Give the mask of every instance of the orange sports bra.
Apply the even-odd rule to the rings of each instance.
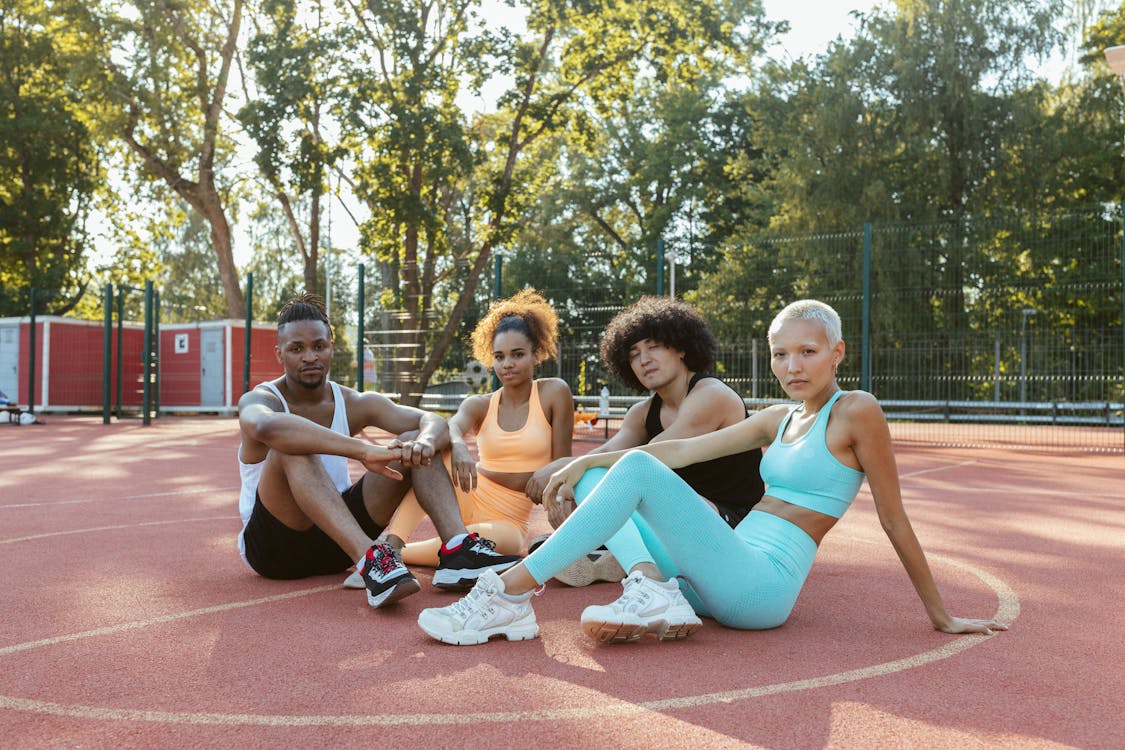
[[[534,472],[552,461],[552,428],[543,411],[538,394],[538,383],[533,381],[526,422],[520,429],[513,431],[503,430],[498,423],[498,412],[502,389],[493,392],[485,417],[477,431],[477,445],[480,467],[488,471],[512,473]]]

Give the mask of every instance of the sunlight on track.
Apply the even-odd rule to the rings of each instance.
[[[916,655],[856,669],[810,678],[731,690],[632,703],[607,696],[605,705],[499,712],[391,714],[383,715],[283,715],[232,713],[163,711],[60,704],[55,702],[0,695],[0,709],[85,719],[153,722],[173,724],[280,726],[294,727],[305,726],[441,725],[546,721],[599,718],[690,708],[826,687],[879,677],[923,666],[952,656],[987,642],[991,636],[954,636],[944,645]],[[75,641],[136,630],[180,620],[282,601],[340,589],[338,584],[330,584],[239,602],[216,605],[163,616],[8,646],[0,649],[0,657]],[[995,619],[1011,623],[1019,617],[1020,605],[1016,593],[1000,579],[978,568],[945,556],[931,554],[930,558],[961,569],[979,579],[997,595],[998,603]]]

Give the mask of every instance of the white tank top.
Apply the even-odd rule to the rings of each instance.
[[[264,461],[250,464],[242,462],[240,450],[238,456],[241,484],[239,503],[239,511],[244,531],[252,512]],[[328,454],[318,454],[321,462],[338,491],[343,491],[351,485],[347,457]],[[351,436],[343,398],[339,387],[334,381],[329,381],[334,399],[334,412],[330,429],[346,436]],[[272,391],[282,403],[285,413],[291,413],[287,403],[280,392],[271,382],[260,384]],[[237,538],[240,554],[245,558],[245,547],[243,534],[241,530]]]

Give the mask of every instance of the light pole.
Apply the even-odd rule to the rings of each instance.
[[[1020,403],[1026,402],[1026,332],[1027,318],[1031,315],[1037,314],[1038,310],[1033,308],[1024,308],[1021,312],[1021,333],[1020,356]]]
[[[669,296],[674,298],[676,296],[675,285],[675,279],[676,257],[675,253],[670,251],[671,252],[666,253],[665,258],[669,265],[670,271],[670,292]]]

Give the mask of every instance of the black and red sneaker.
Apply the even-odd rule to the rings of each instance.
[[[376,543],[367,552],[360,572],[366,585],[368,602],[371,607],[378,608],[398,601],[420,590],[420,584],[403,563],[397,549],[383,543]]]
[[[434,574],[433,585],[438,588],[457,591],[471,589],[480,575],[487,569],[499,573],[516,564],[522,558],[518,555],[503,555],[495,551],[495,542],[474,534],[470,534],[456,547],[447,551],[444,545],[439,549],[439,565]]]

